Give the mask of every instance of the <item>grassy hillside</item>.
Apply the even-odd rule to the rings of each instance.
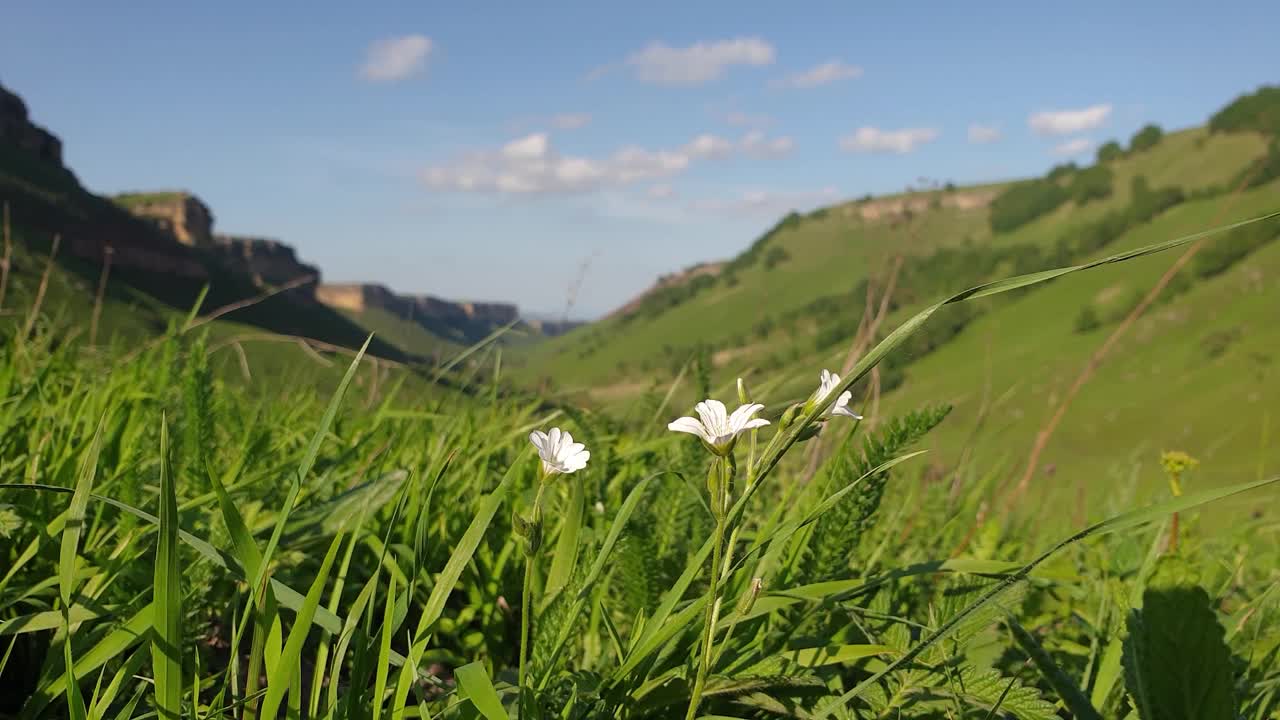
[[[870,221],[860,216],[858,201],[784,219],[720,274],[647,299],[637,312],[587,326],[532,350],[520,372],[524,381],[618,413],[654,407],[678,376],[673,406],[680,407],[698,397],[696,375],[725,388],[738,375],[769,386],[773,398],[800,397],[811,390],[821,366],[841,368],[866,309],[869,283],[877,306],[896,262],[901,262],[879,338],[930,302],[986,280],[1088,260],[1280,209],[1280,182],[1266,160],[1277,157],[1266,127],[1191,128],[1166,135],[1153,145],[1087,168],[1062,167],[1038,180],[932,192],[923,210]],[[1172,284],[1168,293],[1115,347],[1071,408],[1042,458],[1035,483],[1071,494],[1122,468],[1116,458],[1154,459],[1162,448],[1185,447],[1212,459],[1222,480],[1280,467],[1280,450],[1259,429],[1280,425],[1268,408],[1280,407],[1280,376],[1275,366],[1280,333],[1280,221],[1242,234],[1216,238]],[[932,437],[935,464],[943,471],[966,451],[1017,481],[1039,428],[1047,421],[1096,348],[1177,257],[1162,255],[1017,295],[945,310],[882,366],[877,421],[929,402],[953,402],[957,411]],[[1003,227],[1015,189],[1051,208],[1012,228]],[[995,203],[975,209],[947,207],[947,195],[998,192]]]
[[[444,354],[450,354],[461,350],[463,346],[433,333],[420,323],[402,318],[382,308],[370,307],[361,312],[341,311],[344,316],[411,355],[422,358],[437,358]]]

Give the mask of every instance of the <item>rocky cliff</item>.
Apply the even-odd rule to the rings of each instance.
[[[162,191],[158,192],[138,192],[118,194],[112,199],[134,215],[149,222],[162,231],[172,236],[180,243],[187,246],[206,248],[213,245],[213,233],[214,217],[208,206],[193,194],[183,191]]]
[[[358,314],[374,309],[382,310],[404,320],[417,323],[436,335],[458,341],[475,342],[498,328],[519,320],[519,310],[515,305],[503,303],[455,302],[428,295],[400,294],[380,284],[355,283],[351,284],[322,284],[316,290],[316,296],[319,301],[335,308]]]
[[[302,284],[286,293],[291,298],[312,302],[316,300],[316,291],[320,278],[320,270],[315,266],[300,261],[294,248],[275,239],[259,237],[218,234],[213,236],[212,251],[221,264],[229,270],[249,276],[257,287],[265,289],[281,286],[301,280]]]
[[[20,97],[0,86],[0,145],[9,145],[27,153],[42,161],[58,167],[63,166],[61,141],[49,131],[31,122],[26,105]]]

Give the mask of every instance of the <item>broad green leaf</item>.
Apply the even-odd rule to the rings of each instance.
[[[569,581],[578,555],[579,539],[585,504],[585,495],[582,478],[575,474],[569,476],[570,490],[564,517],[546,580],[544,598],[544,607],[550,603]]]
[[[455,675],[461,696],[467,698],[479,713],[487,720],[510,720],[492,683],[481,662],[474,662],[457,668]]]
[[[1142,720],[1232,720],[1237,717],[1231,649],[1224,642],[1224,634],[1208,594],[1202,587],[1170,577],[1151,581],[1143,595],[1142,609],[1131,612],[1124,648],[1124,664],[1126,685]]]

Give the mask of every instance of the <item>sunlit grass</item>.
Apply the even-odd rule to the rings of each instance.
[[[357,386],[370,361],[361,350],[346,366],[323,371],[331,396],[249,384],[213,372],[205,331],[181,324],[122,363],[89,353],[47,322],[30,335],[7,330],[0,376],[0,673],[5,713],[20,717],[374,718],[967,717],[1120,717],[1136,706],[1140,717],[1267,718],[1280,706],[1280,575],[1276,519],[1265,514],[1240,520],[1225,534],[1204,533],[1191,510],[1271,484],[1273,477],[1219,488],[1198,484],[1211,465],[1179,471],[1177,497],[1077,523],[1078,532],[1058,538],[1035,526],[1034,516],[990,507],[997,471],[972,464],[951,468],[944,481],[927,474],[917,445],[947,414],[944,408],[906,415],[875,430],[825,412],[943,306],[999,294],[1186,245],[1194,235],[1076,266],[988,283],[923,308],[861,357],[850,372],[812,392],[821,362],[804,374],[807,396],[777,392],[779,381],[740,386],[740,401],[769,407],[771,423],[698,433],[704,442],[662,431],[684,409],[655,402],[625,422],[509,392],[479,351],[452,368],[450,392],[419,393],[399,381]],[[591,459],[532,452],[528,435],[555,424],[587,444]],[[902,484],[906,502],[882,503],[888,484]],[[726,396],[703,377],[699,393]]]

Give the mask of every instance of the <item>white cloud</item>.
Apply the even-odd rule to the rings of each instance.
[[[670,176],[687,169],[691,158],[682,151],[652,151],[637,147],[625,147],[606,157],[594,158],[563,155],[555,149],[546,133],[534,133],[510,142],[499,149],[469,154],[450,163],[427,168],[422,174],[423,182],[432,189],[450,191],[513,194],[560,193],[584,192]]]
[[[884,130],[873,127],[861,127],[853,133],[839,138],[840,149],[851,152],[889,152],[903,154],[912,152],[919,146],[935,140],[939,135],[939,131],[933,128],[908,128],[896,130]]]
[[[773,64],[776,51],[771,44],[757,37],[741,37],[729,40],[697,43],[687,47],[676,48],[660,43],[654,43],[628,57],[625,63],[640,81],[659,85],[678,86],[690,86],[701,85],[720,78],[728,68],[736,65],[761,66]],[[602,69],[592,73],[593,77],[602,74]]]
[[[553,116],[550,120],[551,125],[557,129],[566,130],[578,129],[584,127],[590,123],[592,119],[592,115],[585,113],[563,113]]]
[[[1052,154],[1063,157],[1067,157],[1078,156],[1091,150],[1094,144],[1093,141],[1088,138],[1081,137],[1072,139],[1059,144],[1055,146],[1051,149]]]
[[[782,136],[774,138],[768,138],[763,131],[753,130],[744,135],[738,146],[742,152],[753,157],[765,158],[770,157],[779,157],[789,154],[794,148],[794,141],[788,136]]]
[[[1111,104],[1099,104],[1080,109],[1047,111],[1036,112],[1030,115],[1028,121],[1030,128],[1038,134],[1047,136],[1071,134],[1093,129],[1102,125],[1110,115],[1113,108]]]
[[[403,80],[420,73],[425,69],[426,61],[433,49],[433,41],[420,33],[378,40],[370,46],[365,63],[361,69],[362,76],[369,81],[378,82],[391,82]]]
[[[695,138],[684,146],[683,151],[692,158],[720,158],[725,157],[732,153],[734,148],[733,143],[721,137],[709,134],[703,134]]]
[[[1002,132],[998,126],[978,124],[976,123],[970,125],[968,129],[968,141],[973,144],[987,144],[995,142],[1001,139],[1003,135]]]
[[[726,159],[737,154],[760,158],[776,157],[790,152],[794,145],[790,137],[769,138],[759,131],[751,131],[737,142],[712,134],[702,134],[675,149],[650,150],[636,146],[625,146],[607,156],[595,158],[564,155],[555,148],[548,132],[537,132],[515,139],[496,149],[470,153],[445,164],[430,167],[422,172],[423,182],[432,189],[446,191],[521,194],[586,192],[667,178],[683,172],[695,162]],[[654,185],[649,194],[667,192]]]
[[[764,114],[752,114],[739,111],[732,111],[724,114],[723,121],[730,125],[744,127],[765,127],[771,125],[773,121],[772,117]]]
[[[665,199],[674,196],[674,190],[670,184],[662,183],[649,186],[647,193],[650,198],[657,199]]]
[[[746,213],[777,215],[794,210],[805,211],[837,201],[840,197],[837,188],[829,186],[815,191],[783,191],[753,190],[745,191],[734,197],[728,198],[707,198],[691,201],[688,206],[690,210],[706,213],[739,215]]]
[[[861,67],[848,64],[838,60],[830,60],[803,72],[791,75],[777,83],[779,86],[800,89],[813,88],[840,80],[860,77],[863,72]]]

